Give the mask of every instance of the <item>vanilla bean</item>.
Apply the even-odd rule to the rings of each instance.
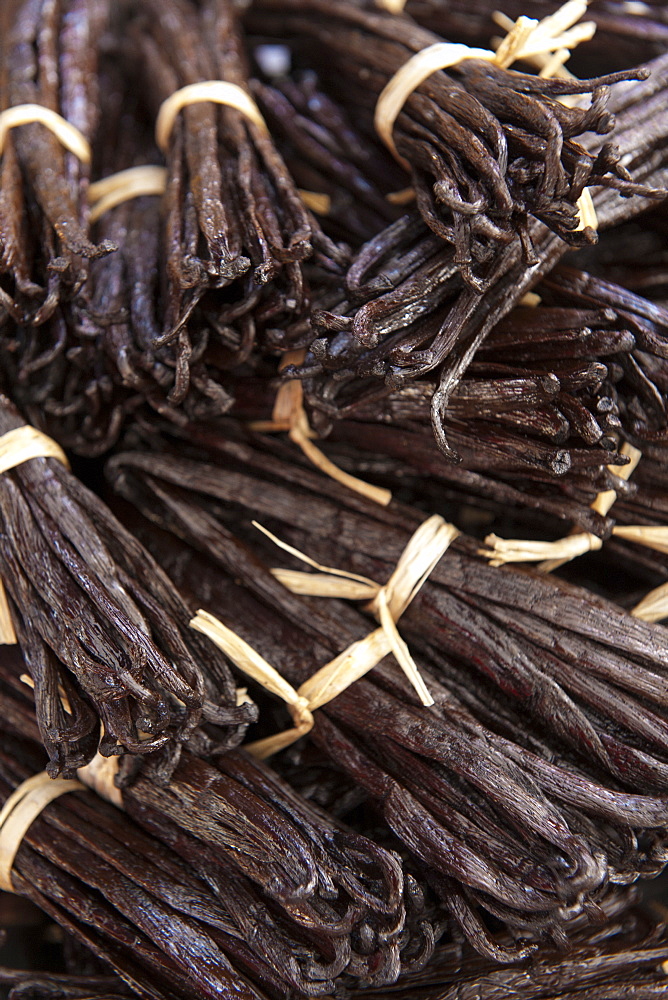
[[[251,705],[236,707],[234,687],[223,657],[214,656],[216,690],[205,682],[200,664],[206,645],[186,627],[190,614],[177,591],[135,539],[124,530],[104,505],[55,459],[32,459],[0,477],[2,500],[1,571],[37,691],[37,702],[47,714],[40,718],[51,749],[53,774],[79,766],[95,752],[90,742],[102,719],[105,729],[101,743],[106,753],[118,753],[122,746],[141,754],[185,739],[202,719],[221,727],[219,734],[223,746],[238,741],[254,713]],[[64,683],[75,702],[74,717],[66,723],[56,703],[58,683]],[[6,432],[23,424],[16,410],[3,398],[0,416],[0,430]],[[49,727],[47,719],[65,722],[64,745]],[[39,639],[34,645],[29,641],[33,633]]]
[[[93,798],[67,804],[55,828],[75,846],[93,852],[97,859],[81,870],[72,870],[59,842],[45,856],[97,888],[187,973],[188,960],[178,937],[195,934],[193,948],[213,947],[213,941],[261,987],[282,981],[300,994],[317,995],[332,991],[335,979],[393,982],[400,970],[400,953],[424,939],[428,955],[434,938],[424,917],[418,927],[404,914],[402,869],[398,859],[367,839],[330,822],[264,767],[239,754],[215,768],[186,754],[165,786],[157,767],[123,782],[122,808],[149,833],[148,839],[129,819]],[[175,911],[182,926],[172,915],[173,930],[157,932],[137,917],[128,901],[140,890]],[[22,715],[16,692],[2,695],[9,729],[34,739],[34,725]],[[117,887],[106,865],[113,865],[122,876]],[[0,753],[0,769],[6,776],[10,763]],[[123,844],[134,853],[118,851]]]
[[[29,123],[12,130],[7,139],[3,165],[3,195],[0,204],[0,271],[6,275],[2,283],[2,303],[17,321],[40,324],[51,314],[60,297],[75,296],[87,274],[87,261],[115,249],[109,240],[96,245],[89,239],[86,197],[90,167],[62,148],[55,136],[41,124]],[[0,109],[23,104],[38,104],[63,116],[91,144],[98,126],[97,64],[101,36],[109,18],[109,6],[106,0],[68,0],[64,2],[26,2],[7,9],[7,30],[3,32],[5,73],[0,94]]]

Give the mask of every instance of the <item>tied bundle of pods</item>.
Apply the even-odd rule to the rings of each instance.
[[[392,992],[403,1000],[437,1000],[440,996],[450,1000],[476,1000],[481,996],[492,998],[507,996],[509,991],[520,1000],[575,1000],[624,997],[630,1000],[653,1000],[665,994],[665,965],[668,954],[665,920],[649,906],[639,906],[634,892],[626,890],[609,895],[602,904],[606,920],[604,927],[579,927],[576,920],[571,931],[572,947],[568,955],[551,952],[543,953],[540,960],[520,967],[502,968],[492,965],[459,944],[443,944],[436,952],[429,967],[421,972],[407,976]],[[120,978],[101,974],[84,976],[13,970],[0,970],[0,982],[17,983],[8,1000],[114,1000],[128,995]],[[350,992],[354,999],[368,997],[373,1000],[388,993],[371,989]]]
[[[470,553],[472,543],[461,542],[445,555],[399,622],[434,706],[420,709],[402,673],[387,660],[314,713],[311,737],[335,765],[361,786],[434,887],[473,946],[496,960],[515,960],[527,952],[520,943],[514,951],[494,940],[485,923],[490,914],[503,921],[515,937],[543,933],[560,938],[563,922],[594,899],[608,878],[622,882],[661,871],[667,857],[665,639],[662,629],[635,620],[584,592],[510,570],[502,576]],[[238,440],[228,425],[225,435],[190,428],[186,440],[160,453],[125,453],[110,459],[109,473],[116,488],[149,519],[173,535],[168,539],[147,527],[135,526],[147,546],[187,592],[248,643],[298,689],[324,663],[355,659],[355,647],[374,627],[350,606],[290,592],[268,571],[283,555],[249,523],[253,517],[324,565],[363,574],[370,597],[374,580],[387,580],[411,534],[423,518],[406,508],[377,506],[312,472],[268,439]],[[375,658],[375,664],[393,648],[388,644]],[[207,443],[208,461],[195,447]]]
[[[155,93],[156,79],[170,85],[170,75],[151,77],[151,90],[142,87],[138,69],[113,33],[116,44],[110,58],[102,59],[97,80],[105,129],[94,144],[94,174],[102,175],[89,189],[96,238],[117,251],[94,262],[75,302],[66,302],[38,327],[8,325],[0,344],[0,383],[32,421],[77,453],[93,457],[111,448],[124,422],[145,403],[176,419],[207,419],[226,411],[232,399],[225,372],[248,362],[259,335],[272,353],[283,347],[285,316],[301,316],[309,300],[308,281],[323,282],[347,262],[347,256],[321,234],[267,134],[234,107],[222,109],[214,102],[190,104],[176,119],[168,152],[168,168],[145,165],[160,159],[151,124],[163,92]],[[220,4],[226,18],[215,15],[216,31],[229,40],[222,50],[204,15],[184,4],[136,27],[143,45],[161,59],[175,47],[175,68],[192,78],[180,47],[204,61],[220,57],[225,65],[208,65],[209,72],[228,70],[226,60],[232,62],[231,76],[240,79],[241,44],[229,5]],[[293,209],[316,235],[315,244],[291,236],[281,251],[275,229]],[[228,275],[208,273],[244,262],[236,282]],[[151,31],[176,31],[169,44]],[[152,102],[148,112],[141,99],[143,88]],[[233,157],[230,145],[232,137],[238,146]],[[167,184],[166,203],[159,195]],[[210,285],[219,290],[202,295]]]
[[[615,120],[606,107],[611,83],[646,76],[647,70],[614,74],[587,81],[548,79],[509,71],[506,67],[521,56],[524,41],[509,40],[496,59],[480,50],[457,49],[442,59],[446,69],[434,73],[434,65],[400,89],[399,84],[409,59],[443,41],[439,36],[417,26],[410,18],[382,12],[364,3],[322,3],[318,0],[291,0],[286,4],[263,0],[249,9],[249,25],[289,39],[299,59],[317,67],[344,102],[369,118],[388,147],[407,170],[424,220],[439,236],[454,247],[454,263],[470,286],[482,291],[489,283],[490,262],[519,238],[523,245],[525,262],[534,261],[533,237],[527,223],[530,217],[539,219],[565,240],[578,246],[596,239],[578,204],[587,185],[611,185],[629,194],[638,192],[615,147],[609,142],[590,152],[576,139],[589,131],[603,136],[612,130]],[[589,108],[570,107],[559,99],[577,94],[592,94]],[[563,48],[560,37],[552,49]]]
[[[97,770],[83,769],[80,778],[124,808],[125,815],[93,796],[60,799],[32,825],[18,853],[13,878],[16,890],[33,898],[63,925],[86,923],[86,908],[95,907],[96,890],[108,901],[92,919],[92,940],[101,937],[100,951],[131,986],[145,996],[152,968],[163,963],[162,976],[175,971],[174,987],[178,995],[214,997],[233,989],[245,997],[331,994],[336,983],[385,985],[394,982],[402,971],[420,968],[433,949],[434,932],[419,884],[408,875],[405,887],[400,860],[362,835],[350,832],[302,799],[264,765],[233,751],[213,767],[185,752],[167,787],[147,771],[120,790]],[[16,684],[16,669],[2,672],[3,730],[34,742],[0,742],[0,776],[3,796],[35,769],[36,730],[30,704]],[[136,949],[123,941],[127,921],[140,941]],[[136,962],[143,975],[132,974]]]
[[[314,410],[313,423],[327,426],[327,420],[353,413],[357,405],[389,396],[389,391],[433,372],[438,386],[431,399],[431,421],[439,446],[449,458],[456,456],[443,427],[443,415],[455,386],[490,331],[562,256],[568,245],[536,221],[530,225],[538,263],[529,270],[515,243],[489,266],[487,290],[482,296],[463,284],[451,252],[412,215],[393,224],[362,248],[348,271],[344,290],[326,292],[312,316],[313,338],[303,367],[287,366],[285,375],[304,379],[307,398]],[[618,113],[616,137],[638,180],[661,185],[667,176],[659,135],[668,128],[664,90],[668,77],[668,57],[654,61],[649,81],[627,86],[613,100]],[[621,199],[616,192],[604,189],[593,196],[601,228],[623,222],[652,203],[649,197]],[[649,119],[658,141],[647,149]]]
[[[630,440],[640,449],[655,447],[666,429],[665,392],[668,318],[663,308],[616,285],[575,269],[559,266],[537,287],[540,303],[517,307],[491,331],[451,395],[444,413],[448,438],[462,460],[458,467],[445,460],[424,428],[435,383],[425,377],[395,391],[386,398],[352,408],[349,419],[335,420],[330,439],[338,445],[328,451],[341,466],[364,476],[364,467],[375,462],[388,483],[397,476],[424,490],[435,479],[461,502],[482,502],[486,509],[502,513],[509,503],[567,521],[599,536],[607,536],[613,524],[612,518],[590,506],[599,492],[614,488],[622,497],[635,491],[636,476],[626,483],[618,474],[629,460],[619,453],[620,440]],[[259,403],[257,384],[251,401],[248,392],[238,392],[238,408]]]
[[[442,415],[449,442],[462,459],[454,466],[439,453],[428,427],[430,399],[438,384],[427,376],[350,409],[350,418],[334,420],[329,440],[338,444],[332,454],[339,465],[364,476],[364,466],[375,463],[389,484],[398,477],[420,489],[430,479],[444,483],[465,502],[468,497],[484,498],[488,508],[502,509],[508,502],[571,521],[596,534],[606,534],[613,521],[590,507],[597,493],[614,488],[625,494],[634,489],[613,471],[628,461],[619,451],[619,435],[639,444],[665,430],[666,317],[662,309],[618,286],[573,269],[559,267],[538,288],[538,303],[517,307],[492,330],[453,391]],[[270,413],[272,388],[257,379],[237,384],[235,412],[249,419]]]
[[[162,747],[177,755],[179,746],[200,725],[211,728],[211,744],[223,747],[238,744],[255,713],[252,704],[238,704],[234,684],[224,657],[213,653],[188,627],[190,613],[179,593],[136,539],[122,527],[106,506],[67,469],[64,455],[59,454],[52,441],[48,447],[23,422],[9,400],[0,396],[0,434],[9,435],[3,442],[3,460],[15,449],[20,465],[7,460],[0,482],[0,576],[6,589],[3,642],[19,642],[33,683],[40,730],[50,758],[50,774],[67,773],[91,760],[99,745],[104,755],[128,751],[145,754]],[[70,709],[62,709],[61,690],[66,694]],[[203,659],[208,661],[206,678],[200,667]]]
[[[185,337],[184,326],[192,309],[209,288],[209,301],[220,326],[255,312],[244,320],[247,337],[255,323],[277,326],[302,313],[309,299],[301,264],[313,254],[324,266],[338,273],[346,255],[325,237],[305,204],[271,138],[266,124],[250,95],[245,52],[234,6],[227,0],[211,0],[197,7],[182,0],[145,0],[133,6],[127,32],[132,41],[131,58],[146,71],[145,98],[156,118],[156,138],[167,159],[167,187],[165,205],[164,251],[168,287],[164,313],[164,338]],[[225,90],[223,97],[217,96],[216,88]]]
[[[481,996],[493,998],[504,996],[510,990],[521,1000],[540,1000],[558,997],[562,1000],[622,997],[632,1000],[651,1000],[665,993],[665,964],[668,953],[665,920],[649,906],[639,906],[634,891],[624,890],[608,895],[602,903],[606,923],[604,927],[580,927],[575,919],[571,932],[572,947],[568,955],[551,952],[543,953],[540,960],[521,967],[502,968],[492,965],[459,944],[444,944],[438,948],[428,968],[418,973],[409,974],[392,992],[403,1000],[437,1000],[440,996],[452,1000],[476,1000]],[[0,982],[15,983],[8,1000],[116,1000],[129,994],[120,978],[100,973],[84,975],[0,969]],[[373,1000],[388,993],[367,989],[349,994],[356,998],[368,997]]]
[[[41,2],[3,4],[0,37],[0,185],[0,319],[4,311],[20,323],[41,324],[52,314],[60,299],[75,296],[87,274],[88,261],[113,249],[111,242],[92,243],[89,234],[87,199],[90,164],[90,146],[99,124],[99,97],[97,87],[97,66],[100,38],[107,22],[110,8],[107,0],[45,0]],[[47,116],[60,138],[42,123]]]
[[[158,227],[159,198],[137,197],[112,208],[97,218],[104,200],[94,197],[91,218],[95,237],[117,247],[115,252],[93,261],[75,300],[63,303],[40,327],[10,326],[0,340],[0,385],[33,425],[43,428],[64,447],[89,457],[107,451],[116,439],[124,421],[161,384],[145,375],[156,367],[153,345],[163,331],[151,324],[158,305],[156,283],[159,264]],[[116,175],[126,166],[143,164],[154,156],[150,139],[146,136],[136,99],[137,79],[123,80],[111,59],[102,59],[96,83],[99,87],[104,130],[93,145],[93,172],[105,175],[100,184],[109,184],[108,175]],[[170,371],[162,364],[163,400],[170,389],[164,382]],[[143,384],[134,370],[145,357]],[[95,183],[89,189],[95,196]]]
[[[222,322],[212,331],[213,316],[196,315],[175,341],[164,342],[161,317],[163,297],[160,278],[163,255],[159,190],[165,181],[165,168],[144,166],[159,157],[137,96],[141,88],[136,74],[120,74],[118,52],[115,59],[103,60],[99,76],[106,130],[95,145],[95,164],[102,177],[92,189],[108,193],[95,198],[92,214],[96,235],[117,245],[116,252],[94,262],[74,308],[62,308],[39,330],[18,329],[0,341],[1,382],[32,423],[45,429],[65,447],[80,455],[94,456],[110,450],[126,420],[146,403],[177,420],[181,408],[192,418],[218,415],[229,407],[232,398],[220,383],[218,365],[240,363],[253,347],[252,325],[242,323],[240,331]],[[116,204],[113,199],[125,176],[146,184],[146,174],[157,188]],[[201,357],[209,339],[217,341],[210,350],[214,358],[206,364]],[[51,340],[46,351],[37,346]]]

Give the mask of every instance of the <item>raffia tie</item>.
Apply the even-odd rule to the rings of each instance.
[[[512,562],[541,562],[539,569],[544,572],[551,572],[567,562],[587,552],[601,549],[604,543],[602,539],[592,533],[575,531],[555,542],[528,541],[513,539],[503,539],[493,534],[487,536],[485,543],[489,548],[479,550],[479,554],[489,557],[492,566],[499,566]],[[634,542],[664,553],[668,553],[668,527],[658,526],[618,526],[613,527],[612,536]],[[626,442],[620,451],[631,460],[624,466],[608,466],[611,473],[628,481],[643,453]],[[604,516],[609,512],[617,496],[616,491],[612,489],[598,494],[590,506],[592,510]]]
[[[376,6],[390,13],[397,15],[403,13],[406,4],[406,0],[375,0]]]
[[[236,84],[220,80],[210,80],[184,86],[170,95],[160,106],[156,120],[155,131],[156,142],[161,151],[166,152],[173,127],[178,114],[186,107],[198,103],[211,102],[232,108],[240,112],[264,134],[268,135],[268,128],[256,103],[248,92]]]
[[[433,73],[453,66],[467,59],[476,59],[490,62],[504,69],[521,60],[538,68],[542,77],[572,76],[563,68],[573,49],[581,42],[591,39],[596,31],[595,21],[576,24],[586,13],[588,0],[570,0],[553,14],[539,20],[523,16],[513,22],[503,14],[495,15],[495,20],[508,31],[504,39],[495,41],[496,51],[472,47],[459,43],[439,42],[427,47],[409,58],[390,80],[379,96],[374,113],[374,126],[378,135],[397,161],[409,172],[411,166],[398,152],[393,136],[395,122],[411,94]],[[577,231],[588,227],[598,229],[598,222],[590,191],[585,189],[577,202],[580,217]],[[415,194],[412,188],[406,188],[388,195],[388,200],[399,205],[407,204]],[[393,13],[400,13],[404,4],[393,0],[380,0],[381,5]]]
[[[387,583],[383,586],[365,577],[322,566],[261,528],[276,544],[320,571],[317,575],[283,570],[271,570],[278,580],[295,593],[370,600],[369,608],[379,618],[380,626],[364,638],[355,642],[296,689],[247,643],[210,613],[200,610],[190,623],[192,627],[205,634],[243,671],[287,703],[295,727],[243,747],[261,760],[290,745],[313,728],[313,712],[329,702],[372,669],[389,653],[393,653],[426,707],[433,704],[433,700],[406,645],[398,633],[396,623],[419,591],[459,531],[436,515],[422,524],[410,539]]]
[[[668,617],[668,582],[649,592],[630,612],[635,617],[648,622],[658,622]],[[668,528],[664,527],[640,526],[635,527],[627,526],[613,532],[619,536],[628,540],[640,543],[664,554],[668,554]]]
[[[54,440],[30,425],[26,425],[11,430],[0,437],[0,475],[27,461],[36,458],[56,458],[69,470],[69,463],[64,452]],[[0,578],[0,645],[15,645],[17,638],[11,619],[7,597],[3,582]]]
[[[73,125],[54,111],[39,104],[29,103],[10,107],[0,113],[0,157],[3,152],[8,132],[12,129],[27,124],[39,123],[49,129],[66,149],[74,154],[83,164],[89,164],[91,160],[91,150],[90,145],[84,135]]]
[[[13,893],[12,872],[15,859],[23,840],[32,824],[49,804],[64,794],[88,788],[118,807],[122,807],[122,796],[114,781],[119,767],[118,757],[105,758],[98,753],[89,764],[77,771],[78,780],[58,778],[52,779],[45,771],[31,777],[18,786],[8,798],[0,811],[0,890]]]
[[[271,421],[253,421],[250,425],[251,429],[261,432],[288,432],[290,438],[316,467],[331,478],[380,505],[387,506],[393,497],[391,491],[370,484],[342,470],[325,455],[312,441],[317,436],[310,426],[303,402],[303,388],[300,379],[292,379],[285,382],[279,387],[274,404]],[[300,349],[284,353],[279,368],[279,372],[293,364],[298,365],[304,362],[305,350]]]
[[[95,222],[106,212],[131,199],[146,196],[158,196],[163,194],[166,188],[167,172],[165,167],[153,165],[144,165],[127,169],[111,175],[91,184],[88,191],[88,199],[91,206],[89,216],[91,224]]]
[[[14,892],[12,881],[12,871],[16,855],[27,832],[46,806],[65,793],[82,790],[84,786],[79,781],[63,779],[51,779],[46,772],[42,772],[24,781],[7,799],[0,813],[0,890]]]

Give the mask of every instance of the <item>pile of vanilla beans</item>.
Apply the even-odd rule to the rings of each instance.
[[[58,972],[0,968],[11,997],[280,1000],[331,995],[408,1000],[654,998],[666,994],[668,910],[642,904],[630,883],[660,875],[668,861],[668,591],[668,22],[663,3],[567,3],[559,55],[579,14],[596,23],[563,72],[551,56],[506,65],[468,57],[427,75],[398,110],[389,149],[374,113],[383,90],[411,57],[439,41],[489,49],[510,27],[491,0],[410,0],[402,10],[363,0],[170,0],[8,0],[0,5],[0,771],[0,804],[35,774],[84,782],[46,805],[12,849],[10,885],[63,929],[67,962]],[[415,533],[434,515],[458,529],[399,605],[395,570]],[[168,130],[156,126],[172,93],[209,81],[230,83],[253,113],[209,99],[184,104]],[[573,560],[501,566],[499,535],[542,546],[583,544]],[[39,104],[76,128],[91,157],[76,155],[34,117],[5,130],[5,111]],[[143,166],[158,167],[159,187],[101,206],[99,182]],[[332,661],[355,675],[330,700],[308,701],[306,682]],[[543,19],[561,9],[553,0],[509,0],[505,14]],[[289,729],[307,714],[301,737],[266,761],[256,744]],[[26,424],[63,449],[13,456]],[[215,643],[191,622],[201,608],[235,638]],[[258,662],[278,672],[280,683],[260,683]],[[371,640],[381,652],[354,673]],[[0,815],[0,862],[7,853],[5,817]]]

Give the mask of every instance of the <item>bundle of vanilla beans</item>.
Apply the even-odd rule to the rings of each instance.
[[[87,198],[91,163],[63,147],[54,134],[40,124],[27,122],[4,138],[0,174],[0,308],[20,324],[40,326],[52,318],[59,300],[76,295],[86,278],[89,261],[116,248],[110,242],[92,242],[88,224]],[[34,103],[59,114],[79,130],[84,144],[90,145],[101,122],[98,68],[101,39],[110,9],[106,0],[64,3],[19,3],[11,1],[2,8],[0,110]]]
[[[336,982],[393,983],[401,971],[420,967],[432,952],[435,934],[421,887],[413,876],[405,881],[398,857],[319,812],[264,766],[243,755],[226,755],[215,766],[185,754],[167,786],[148,767],[134,782],[106,783],[106,794],[123,808],[123,813],[91,794],[60,800],[48,813],[48,824],[33,823],[15,861],[13,879],[16,890],[41,904],[115,967],[129,985],[150,996],[153,988],[189,995],[194,987],[207,997],[234,988],[249,997],[292,989],[303,995],[328,995]],[[3,796],[38,769],[42,759],[29,688],[20,682],[13,663],[5,661],[1,675],[4,737],[0,740],[0,774]],[[97,906],[99,910],[88,933],[86,912]],[[96,901],[98,892],[108,901],[103,907]],[[152,983],[153,970],[161,970],[160,978]]]
[[[583,931],[572,929],[574,947],[568,955],[546,954],[542,964],[528,963],[524,966],[507,968],[491,967],[479,959],[471,961],[469,954],[450,947],[443,947],[428,970],[407,980],[404,988],[396,993],[403,998],[456,1000],[483,997],[495,1000],[509,996],[534,1000],[545,998],[564,1000],[623,997],[647,1000],[664,995],[665,989],[665,962],[662,969],[665,930],[661,924],[656,925],[661,914],[631,906],[632,894],[621,893],[602,901],[608,923],[605,928],[593,933],[590,927]]]
[[[476,543],[462,539],[451,547],[400,621],[436,707],[420,709],[396,666],[385,662],[317,713],[312,739],[368,794],[393,832],[425,867],[425,874],[475,947],[498,958],[503,953],[485,931],[485,914],[493,914],[520,935],[528,929],[558,934],[561,920],[595,896],[609,878],[621,882],[659,871],[668,859],[666,808],[668,721],[663,629],[633,619],[585,591],[516,571],[505,571],[499,588],[497,571],[475,556]],[[256,532],[253,519],[321,564],[384,582],[421,519],[416,511],[392,505],[385,510],[276,453],[269,440],[235,441],[232,427],[224,436],[191,431],[186,442],[162,443],[163,453],[121,453],[109,463],[109,475],[124,497],[133,501],[147,518],[173,534],[171,541],[138,524],[142,539],[195,602],[216,614],[297,687],[338,651],[372,631],[374,623],[340,602],[290,594],[269,569],[285,566],[284,554]],[[179,537],[190,546],[197,570],[180,571],[188,564]],[[531,835],[536,854],[531,869],[526,866],[526,843]],[[288,643],[278,624],[282,617],[293,622]],[[237,585],[241,579],[247,593],[242,602]]]
[[[1,351],[3,382],[29,419],[81,454],[98,455],[112,447],[122,427],[148,406],[177,419],[210,419],[230,409],[235,395],[234,372],[258,368],[281,351],[309,348],[303,371],[316,425],[328,414],[380,390],[432,372],[440,379],[433,397],[433,424],[442,450],[449,450],[440,414],[479,341],[571,243],[595,240],[593,229],[578,230],[578,199],[589,184],[602,228],[632,217],[661,195],[664,178],[666,60],[626,73],[627,83],[542,81],[532,92],[537,77],[491,67],[467,60],[447,74],[434,74],[406,104],[417,129],[453,128],[475,162],[434,158],[438,175],[423,174],[421,138],[403,137],[404,114],[399,115],[395,132],[401,155],[417,157],[412,177],[419,211],[388,227],[394,207],[385,200],[403,180],[401,168],[371,132],[371,121],[358,100],[355,64],[341,66],[305,40],[325,94],[303,72],[273,85],[249,80],[238,22],[229,5],[172,3],[159,18],[148,1],[106,10],[107,28],[97,81],[105,127],[91,136],[95,180],[128,167],[163,160],[154,135],[155,112],[170,92],[221,74],[255,97],[279,147],[237,111],[206,102],[190,105],[175,120],[166,149],[166,195],[136,198],[100,216],[92,235],[119,249],[94,263],[86,282],[53,299],[54,310],[46,321],[7,323]],[[360,40],[365,56],[377,49],[383,69],[376,88],[363,84],[368,100],[414,50],[434,38],[401,18],[405,43],[396,41],[396,17],[342,3],[339,25],[303,9],[300,18],[336,37],[346,54],[348,36],[359,19],[369,28]],[[304,207],[281,153],[330,202],[335,238],[370,240],[348,268],[346,250],[331,241]],[[561,104],[558,98],[576,89],[596,94],[591,112]],[[276,17],[261,7],[249,11],[249,27],[270,36]],[[508,121],[499,106],[511,89],[522,89]],[[577,131],[597,128],[608,134],[576,144]],[[470,188],[474,169],[488,179],[478,195]],[[336,90],[323,66],[336,67]],[[475,90],[488,78],[495,94]],[[44,184],[53,184],[53,172],[44,165]],[[22,130],[8,132],[7,150]]]
[[[39,723],[54,774],[70,772],[90,761],[100,744],[105,753],[117,754],[124,749],[143,754],[163,748],[177,754],[181,744],[200,725],[211,725],[221,748],[239,743],[254,713],[252,704],[237,704],[234,682],[223,657],[209,654],[201,640],[188,626],[190,613],[178,592],[135,538],[125,531],[106,506],[55,458],[39,458],[24,463],[0,476],[0,571],[17,639],[25,654],[35,693]],[[0,396],[0,427],[5,434],[24,424],[8,400]],[[208,681],[199,666],[204,654],[212,665]],[[62,691],[68,700],[67,712],[61,704]]]
[[[634,893],[627,891],[606,898],[603,904],[607,921],[604,929],[583,926],[574,920],[573,934],[574,948],[567,957],[555,952],[546,954],[540,970],[533,962],[520,967],[498,968],[457,945],[443,946],[428,971],[410,975],[402,989],[395,991],[399,997],[426,1000],[438,997],[456,998],[481,996],[498,997],[507,995],[509,990],[521,1000],[558,996],[564,1000],[602,996],[646,1000],[663,996],[665,989],[665,974],[661,967],[668,954],[665,921],[651,907],[638,905]],[[89,974],[0,969],[0,982],[14,984],[8,1000],[49,1000],[56,997],[68,1000],[120,1000],[131,995],[120,978],[99,969]],[[352,993],[357,998],[385,995],[371,989]]]
[[[491,0],[410,0],[401,11],[370,0],[122,0],[9,0],[0,7],[0,640],[0,804],[0,860],[10,857],[3,884],[34,902],[102,965],[36,980],[19,973],[12,995],[269,998],[397,995],[406,1000],[494,997],[650,1000],[665,993],[666,931],[659,918],[638,907],[629,883],[661,875],[668,861],[668,631],[668,539],[668,284],[665,247],[668,176],[668,24],[662,5],[602,0],[590,10],[597,27],[573,26],[585,5],[513,0],[499,17]],[[593,551],[561,567],[499,566],[496,533],[539,545],[578,536]],[[46,769],[46,784],[79,778],[83,786],[50,802],[7,850],[15,790]],[[427,75],[393,110],[386,97],[406,63],[436,43],[459,57]],[[414,574],[432,525],[449,539],[420,575]],[[450,42],[490,50],[470,59]]]

